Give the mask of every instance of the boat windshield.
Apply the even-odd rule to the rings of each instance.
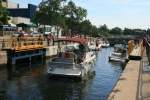
[[[72,51],[80,49],[78,47],[78,46],[66,46],[65,49],[65,51]]]
[[[66,59],[62,58],[55,58],[51,60],[53,61],[52,62],[65,63],[73,63],[73,59],[67,58]]]
[[[112,53],[112,56],[120,57],[123,56],[119,53]]]

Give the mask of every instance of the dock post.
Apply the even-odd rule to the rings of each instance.
[[[44,58],[42,53],[42,65],[44,64],[44,60],[43,62]]]
[[[15,67],[16,61],[13,57],[12,59],[12,64],[11,62],[12,68],[12,72],[15,72],[16,70],[16,65]]]
[[[29,67],[31,70],[32,59],[31,55],[29,58]]]

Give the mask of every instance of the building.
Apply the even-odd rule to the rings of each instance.
[[[2,0],[2,6],[7,8],[8,1],[6,0]]]
[[[37,32],[41,27],[43,28],[42,30],[45,30],[42,32],[40,32],[46,35],[48,35],[50,33],[55,36],[59,35],[58,36],[60,37],[62,33],[62,29],[61,28],[58,33],[57,35],[57,31],[55,26],[46,26],[44,29],[43,27],[44,26],[39,27],[39,28],[35,27],[30,28],[32,27],[30,26],[33,26],[31,20],[35,14],[37,9],[37,6],[36,6],[32,4],[28,4],[28,7],[26,8],[21,8],[20,9],[19,4],[14,3],[7,0],[3,0],[3,6],[6,7],[9,13],[9,15],[11,19],[9,22],[9,24],[14,25],[14,24],[17,25],[18,28],[19,26],[18,30],[22,30],[22,29],[28,32],[34,31],[33,30]]]
[[[18,6],[20,5],[7,0],[2,0],[2,6],[7,8],[7,9],[9,13],[10,18],[11,16],[11,21],[10,22],[17,25],[18,24],[22,23],[27,24],[31,24],[31,20],[32,18],[35,14],[37,7],[37,6],[30,4],[28,4],[28,8],[21,8]]]
[[[2,0],[2,6],[8,8],[17,8],[18,4],[12,2],[7,0]]]
[[[7,3],[7,8],[18,8],[19,6],[19,4],[14,3],[10,1],[8,2]]]
[[[9,12],[9,14],[12,18],[12,23],[17,24],[15,25],[22,23],[27,24],[31,24],[31,20],[32,18],[35,14],[37,7],[37,6],[30,4],[28,4],[28,8],[19,8],[19,7],[18,3],[16,7],[17,7],[16,9],[14,4],[13,7],[14,8],[7,8]]]

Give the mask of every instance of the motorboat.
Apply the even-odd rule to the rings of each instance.
[[[109,61],[113,61],[120,62],[124,63],[126,60],[124,57],[123,58],[121,53],[112,52],[114,53],[111,53],[111,56],[109,56]]]
[[[115,45],[114,50],[109,57],[109,61],[122,62],[123,63],[127,61],[127,55],[126,50],[127,52],[126,48],[125,48],[120,45],[121,46],[116,46]]]
[[[97,45],[93,43],[92,43],[90,44],[89,45],[89,49],[93,51],[99,51],[101,47],[100,45]]]
[[[98,41],[100,40],[96,40],[95,44],[94,42],[90,42],[88,45],[91,50],[93,51],[97,51],[101,50],[101,46],[102,46],[100,42]]]
[[[92,50],[91,52],[85,42],[85,40],[83,39],[69,38],[71,39],[59,39],[59,41],[68,41],[80,43],[74,47],[66,47],[65,51],[63,52],[59,52],[57,56],[52,59],[49,63],[48,67],[47,72],[50,76],[58,76],[69,77],[74,78],[74,77],[82,79],[91,71],[92,71],[92,67],[93,68],[96,57],[96,56]]]
[[[110,45],[108,41],[102,41],[101,46],[103,48],[108,48]]]

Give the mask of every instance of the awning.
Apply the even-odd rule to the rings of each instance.
[[[10,26],[15,27],[16,27],[16,25],[12,23],[9,23]]]
[[[17,24],[17,27],[28,27],[28,25],[24,23],[21,23]]]
[[[30,24],[20,23],[16,25],[19,27],[36,27],[36,25],[34,24]]]

